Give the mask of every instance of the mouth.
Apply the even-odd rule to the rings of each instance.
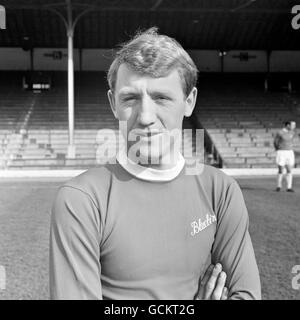
[[[134,130],[130,132],[131,135],[138,136],[142,138],[150,138],[154,136],[156,136],[163,133],[162,131],[158,130],[144,131]]]

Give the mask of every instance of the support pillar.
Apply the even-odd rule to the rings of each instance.
[[[68,124],[69,130],[68,149],[67,154],[68,158],[75,158],[76,154],[76,147],[74,143],[74,70],[73,47],[73,42],[74,28],[72,20],[72,9],[70,1],[67,1],[68,19],[67,37],[68,39]]]

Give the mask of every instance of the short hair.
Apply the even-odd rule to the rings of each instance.
[[[284,124],[285,127],[291,124],[291,121],[285,121]]]
[[[285,127],[292,124],[293,123],[297,123],[295,121],[291,120],[287,121],[285,121],[284,124]]]
[[[107,76],[108,83],[111,90],[114,91],[116,83],[118,70],[121,64],[125,63],[127,65],[136,72],[156,78],[167,76],[172,70],[178,70],[182,83],[183,92],[187,96],[196,85],[198,72],[197,67],[189,55],[176,40],[168,36],[159,34],[157,27],[153,27],[143,32],[139,32],[129,41],[121,45],[121,47],[117,52],[115,57],[109,69]]]

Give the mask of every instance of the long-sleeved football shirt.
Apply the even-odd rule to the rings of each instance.
[[[295,130],[290,130],[290,131],[284,128],[277,133],[274,139],[274,146],[276,150],[293,150],[293,143],[295,136],[296,133]]]
[[[169,181],[149,181],[138,178],[127,171],[118,162],[89,170],[65,183],[59,190],[52,211],[50,241],[50,297],[54,299],[194,299],[199,288],[199,284],[209,264],[221,263],[227,275],[226,285],[229,289],[230,299],[261,299],[261,293],[259,273],[248,229],[248,214],[241,191],[236,181],[215,168],[206,165],[200,175],[186,175],[184,167],[175,178]]]

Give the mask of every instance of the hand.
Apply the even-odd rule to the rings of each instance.
[[[226,278],[226,273],[222,270],[222,266],[219,262],[215,266],[212,264],[208,267],[202,280],[201,279],[200,287],[195,299],[198,300],[228,300],[228,290],[225,286]]]

